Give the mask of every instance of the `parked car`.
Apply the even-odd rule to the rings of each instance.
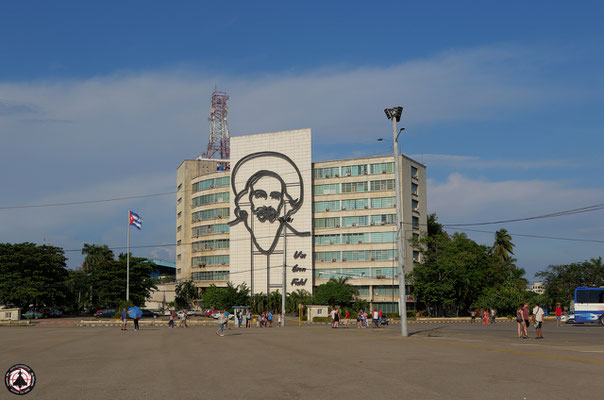
[[[149,317],[156,318],[160,315],[158,313],[147,309],[142,309],[142,317]]]
[[[114,317],[116,311],[117,310],[113,309],[105,308],[107,309],[102,309],[97,311],[94,316],[98,318],[109,318]]]
[[[220,311],[216,310],[211,316],[215,319],[218,319],[220,314]],[[229,320],[233,320],[235,319],[235,315],[233,313],[229,313]]]
[[[40,309],[34,308],[32,308],[27,311],[27,312],[22,314],[22,318],[29,319],[35,319],[44,318],[44,313],[42,313]]]
[[[382,316],[380,320],[380,324],[383,325],[387,325],[385,326],[389,325],[389,320],[386,316]]]

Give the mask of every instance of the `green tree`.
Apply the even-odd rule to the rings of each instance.
[[[311,304],[313,300],[312,295],[307,291],[303,289],[298,289],[293,292],[289,293],[286,300],[286,312],[291,313],[296,313],[298,316],[299,305],[305,306]]]
[[[512,242],[511,235],[505,229],[501,229],[495,233],[495,240],[492,249],[493,254],[500,262],[504,263],[508,263],[512,262],[513,249],[515,246]]]
[[[240,285],[236,287],[229,282],[227,287],[218,287],[213,284],[203,290],[201,297],[203,301],[204,306],[213,308],[230,310],[234,306],[246,306],[249,302],[249,290],[245,284]]]
[[[353,286],[347,283],[349,278],[340,278],[336,279],[332,278],[327,282],[316,287],[313,299],[316,304],[333,306],[350,307],[354,302],[359,291]]]
[[[68,277],[68,271],[66,267],[66,259],[61,248],[46,245],[40,246],[32,243],[10,244],[0,244],[0,303],[13,304],[19,307],[26,308],[31,304],[36,305],[43,305],[55,307],[63,307],[67,299],[67,292],[66,281]]]
[[[570,302],[574,297],[574,291],[578,286],[597,287],[604,286],[604,268],[602,256],[581,262],[564,265],[552,265],[539,272],[535,275],[543,280],[545,288],[545,293],[549,306],[553,307],[557,302],[565,306],[569,306]]]
[[[114,254],[107,245],[84,244],[81,254],[86,256],[82,264],[82,270],[87,271],[97,267],[101,266],[110,261],[114,260]]]
[[[193,301],[199,298],[197,288],[191,280],[186,280],[188,281],[183,281],[177,284],[175,288],[175,304],[178,309],[190,309],[192,305]]]

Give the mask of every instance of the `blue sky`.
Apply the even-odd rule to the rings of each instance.
[[[404,105],[402,150],[428,165],[428,209],[438,214],[441,222],[470,222],[530,216],[604,202],[602,139],[604,78],[603,23],[604,6],[599,3],[519,2],[479,4],[475,2],[306,2],[295,5],[282,2],[180,2],[176,5],[158,1],[85,3],[29,1],[0,4],[0,175],[4,189],[0,193],[0,206],[98,199],[174,190],[176,169],[183,159],[196,157],[207,144],[209,97],[214,85],[230,94],[229,126],[233,135],[310,127],[313,131],[313,157],[316,161],[389,152],[387,144],[375,142],[391,128],[382,111],[387,106]],[[133,238],[133,245],[174,243],[174,197],[162,197],[71,207],[0,211],[0,242],[47,241],[68,249],[80,249],[83,243],[103,243],[121,247],[125,242],[125,215],[129,207],[142,213],[146,228]],[[531,274],[550,264],[571,262],[604,255],[604,244],[515,238],[517,263]],[[509,232],[604,240],[603,210],[592,213],[526,223],[502,225]],[[173,248],[135,249],[135,255],[174,258]],[[493,234],[469,233],[477,241],[490,244]],[[82,262],[77,252],[69,252],[71,268]]]

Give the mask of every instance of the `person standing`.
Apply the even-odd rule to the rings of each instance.
[[[238,328],[240,328],[242,323],[242,320],[243,316],[241,310],[239,310],[236,315],[237,315],[238,324]]]
[[[282,314],[280,313],[278,313],[278,327],[282,327]]]
[[[526,326],[524,322],[523,314],[523,310],[522,306],[518,306],[516,313],[516,320],[517,324],[518,338],[526,338],[524,334],[525,329],[526,331]]]
[[[268,324],[269,329],[271,326],[272,328],[272,323],[273,315],[271,311],[269,311],[268,314],[267,318]]]
[[[249,309],[247,309],[246,312],[246,328],[251,328],[251,314]]]
[[[379,328],[379,313],[378,311],[374,309],[372,313],[372,319],[374,326],[374,328]]]
[[[335,319],[336,311],[335,307],[333,307],[330,313],[331,317],[331,327],[334,328],[335,328]]]
[[[126,325],[127,327],[127,315],[126,308],[123,308],[123,310],[121,314],[122,322],[121,326],[121,330],[125,331],[126,329],[127,331]]]
[[[381,327],[382,318],[383,316],[383,312],[381,308],[378,313],[378,326]]]
[[[470,313],[471,319],[471,323],[474,323],[475,321],[476,316],[476,312],[475,310],[471,310]]]
[[[228,326],[230,313],[226,310],[223,311],[224,317],[224,327],[225,329],[229,329]]]
[[[139,329],[139,315],[137,314],[135,314],[134,323],[134,328],[137,332]]]
[[[495,309],[491,308],[490,309],[490,323],[493,324],[495,323],[495,318],[496,314]]]
[[[347,308],[344,319],[344,324],[347,328],[349,327],[350,313],[348,309]]]
[[[557,328],[561,326],[561,323],[562,309],[560,304],[557,304],[557,306],[555,310]]]
[[[524,329],[525,337],[528,338],[528,327],[530,326],[529,315],[529,310],[528,303],[525,303],[523,307],[523,318],[525,325]]]
[[[216,332],[216,334],[222,337],[224,336],[225,318],[224,312],[220,311],[218,317],[218,321],[219,327]]]
[[[535,304],[535,306],[532,311],[533,315],[533,322],[535,325],[537,335],[536,339],[543,339],[542,331],[542,327],[544,312],[542,308],[537,304]]]
[[[175,323],[174,319],[175,321],[176,313],[174,311],[170,311],[169,323],[169,327],[174,329]]]

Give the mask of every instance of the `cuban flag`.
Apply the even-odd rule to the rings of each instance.
[[[142,228],[142,218],[137,214],[131,211],[129,211],[129,225],[134,225],[137,229],[141,230]]]

